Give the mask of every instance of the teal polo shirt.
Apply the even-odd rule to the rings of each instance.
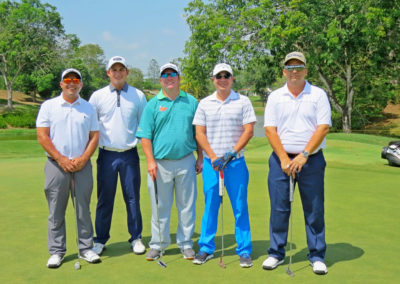
[[[136,134],[137,138],[146,138],[151,140],[153,148],[153,155],[155,159],[162,159],[177,160],[182,158],[191,153],[197,149],[195,138],[195,131],[192,123],[198,103],[194,97],[182,91],[179,94],[174,101],[164,95],[161,89],[157,96],[148,102],[142,114]]]

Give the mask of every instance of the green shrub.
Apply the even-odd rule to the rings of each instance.
[[[0,129],[4,129],[7,128],[7,124],[5,118],[4,120],[3,116],[0,115]]]
[[[25,128],[35,128],[35,125],[38,109],[22,109],[24,110],[19,110],[7,113],[3,115],[3,118],[8,125],[12,127]]]

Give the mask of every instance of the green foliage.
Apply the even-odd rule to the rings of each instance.
[[[238,69],[249,73],[248,84],[253,90],[262,95],[264,90],[275,80],[281,77],[281,61],[289,51],[299,50],[305,53],[308,59],[309,79],[312,83],[319,85],[327,91],[333,108],[340,116],[342,127],[345,131],[361,127],[376,117],[388,101],[398,97],[400,87],[398,77],[399,70],[400,38],[400,1],[351,0],[337,1],[314,0],[248,0],[244,1],[228,0],[203,1],[195,0],[189,3],[186,9],[188,25],[193,33],[185,48],[187,56],[183,61],[184,71],[190,85],[200,96],[205,93],[205,81],[214,64],[220,61],[227,61]],[[355,109],[357,118],[352,121],[352,114]]]
[[[10,127],[21,128],[35,128],[37,113],[38,115],[38,107],[24,107],[20,108],[15,108],[13,111],[9,111],[1,115],[0,114],[0,128],[7,128],[5,127],[1,127],[1,125],[5,125],[1,122],[2,121],[5,123]]]
[[[129,74],[127,78],[127,83],[130,85],[136,87],[134,88],[143,89],[144,87],[144,77],[142,71],[138,68],[132,68],[130,69],[129,70]]]
[[[0,117],[0,129],[4,129],[7,128],[7,123],[3,116],[1,114]]]

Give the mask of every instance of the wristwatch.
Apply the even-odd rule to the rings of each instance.
[[[308,158],[309,156],[309,152],[305,150],[301,153],[303,154],[305,158]]]

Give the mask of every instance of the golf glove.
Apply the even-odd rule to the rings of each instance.
[[[213,162],[212,163],[213,168],[218,171],[222,169],[223,166],[225,161],[224,161],[223,157],[219,157],[221,158],[218,158]]]
[[[232,147],[232,150],[224,154],[223,161],[222,169],[225,169],[228,163],[234,159],[235,158],[236,158],[237,153]]]

